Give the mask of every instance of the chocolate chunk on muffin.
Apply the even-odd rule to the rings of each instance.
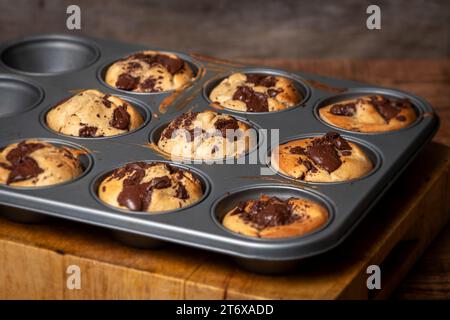
[[[117,61],[108,68],[105,78],[106,83],[113,87],[127,91],[140,92],[160,92],[182,88],[192,81],[194,76],[193,72],[189,64],[174,54],[165,53],[161,53],[154,51],[148,50],[133,54]]]
[[[265,74],[254,74],[234,73],[220,82],[211,92],[209,97],[211,101],[220,105],[225,108],[247,112],[269,112],[283,110],[295,106],[302,100],[302,96],[295,87],[292,81],[284,77]]]
[[[326,122],[337,127],[348,130],[362,132],[382,132],[398,130],[408,126],[417,119],[417,115],[409,99],[402,99],[390,98],[379,95],[368,95],[352,99],[343,101],[325,106],[319,109],[320,117]]]
[[[174,119],[163,131],[158,141],[158,147],[163,151],[173,156],[194,159],[220,159],[233,157],[237,157],[246,153],[250,147],[256,144],[256,132],[250,129],[249,125],[229,115],[221,114],[209,110],[201,112],[187,112]]]
[[[141,114],[129,103],[117,97],[94,90],[85,90],[64,101],[51,109],[46,116],[46,122],[49,128],[62,134],[80,137],[94,137],[113,136],[123,134],[136,129],[141,126],[144,121]]]
[[[134,211],[152,212],[173,210],[187,206],[196,202],[203,196],[203,192],[202,183],[190,171],[178,168],[162,162],[134,162],[121,167],[115,170],[102,181],[98,188],[98,194],[100,199],[109,205],[123,209]]]
[[[306,234],[318,229],[326,223],[328,219],[328,210],[321,205],[311,200],[300,198],[290,198],[285,200],[265,195],[261,195],[259,199],[240,202],[237,206],[225,215],[222,222],[223,226],[231,231],[252,237],[265,238],[275,238],[298,237]]]
[[[58,147],[44,141],[36,140],[27,140],[9,145],[0,152],[0,184],[5,184],[13,186],[30,187],[37,187],[53,185],[69,181],[81,175],[83,171],[82,167],[77,157],[68,148],[62,147]]]
[[[271,162],[272,167],[277,171],[293,178],[310,182],[336,182],[349,180],[359,178],[372,171],[373,165],[371,161],[360,147],[354,143],[343,138],[337,133],[331,132],[321,137],[293,140],[279,146],[272,151]]]

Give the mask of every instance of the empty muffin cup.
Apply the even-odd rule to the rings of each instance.
[[[22,113],[38,105],[42,100],[44,95],[43,90],[29,81],[14,77],[8,76],[0,76],[0,94],[2,101],[0,108],[0,117],[8,116]]]
[[[99,56],[99,50],[92,44],[85,40],[67,36],[47,36],[31,38],[12,44],[1,53],[1,59],[4,65],[8,67],[22,72],[48,75],[74,71],[87,67],[95,62]]]

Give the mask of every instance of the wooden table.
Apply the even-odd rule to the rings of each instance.
[[[441,145],[431,144],[394,187],[396,192],[385,200],[346,243],[335,253],[292,275],[280,277],[270,277],[252,274],[237,268],[230,260],[218,255],[176,246],[169,246],[165,249],[144,251],[127,247],[113,241],[105,231],[96,228],[56,221],[38,226],[21,225],[0,219],[0,261],[4,261],[0,273],[0,298],[231,298],[383,298],[392,293],[440,228],[448,220],[450,183],[448,171],[449,150]],[[441,117],[442,127],[435,140],[450,146],[449,60],[380,61],[318,60],[301,61],[253,60],[247,62],[294,70],[300,70],[398,88],[418,94],[432,103]],[[448,227],[395,293],[396,298],[449,298],[450,260],[450,228]],[[369,264],[383,262],[383,291],[369,291],[365,288],[365,267]],[[66,290],[66,267],[71,264],[79,265],[82,270],[82,290]]]

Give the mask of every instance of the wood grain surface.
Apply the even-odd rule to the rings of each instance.
[[[388,297],[435,236],[450,218],[450,204],[447,200],[450,196],[450,148],[434,143],[427,146],[382,201],[353,233],[351,237],[335,250],[301,266],[295,272],[276,276],[266,276],[244,271],[225,256],[168,244],[165,248],[149,250],[134,249],[112,240],[106,230],[55,219],[39,225],[25,225],[12,222],[0,217],[0,295],[0,299],[119,299],[279,299],[339,299],[354,298],[375,299]],[[373,264],[380,265],[382,272],[382,290],[369,291],[366,286],[366,267]],[[66,284],[66,268],[76,264],[81,270],[81,290],[68,290]],[[429,170],[421,175],[415,174],[424,164]]]

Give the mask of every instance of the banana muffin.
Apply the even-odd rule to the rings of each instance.
[[[326,122],[332,125],[343,129],[360,132],[384,132],[397,130],[408,126],[416,120],[417,116],[415,111],[409,99],[400,99],[390,98],[379,95],[368,95],[352,99],[343,101],[325,106],[319,109],[320,117]]]
[[[192,81],[194,76],[193,72],[189,64],[174,54],[164,53],[160,53],[156,51],[147,50],[133,54],[117,61],[108,68],[105,78],[106,83],[115,88],[135,92],[160,92],[182,88]]]
[[[51,109],[46,116],[46,122],[49,128],[59,133],[71,136],[84,137],[102,137],[120,135],[134,130],[141,126],[144,121],[141,114],[129,103],[117,97],[92,89],[90,90],[85,90],[67,99]]]
[[[0,184],[5,184],[13,186],[28,187],[37,187],[53,185],[72,180],[81,175],[83,171],[82,167],[78,159],[69,148],[62,147],[58,147],[44,141],[36,140],[24,140],[19,143],[15,143],[7,146],[0,153]]]
[[[202,183],[190,171],[178,168],[162,162],[134,162],[121,167],[115,170],[102,181],[98,188],[99,199],[112,206],[133,211],[137,211],[152,212],[173,210],[187,206],[196,202],[203,196],[203,192]]]
[[[309,182],[339,182],[358,178],[364,176],[372,170],[373,166],[371,161],[360,147],[354,143],[346,140],[337,133],[331,132],[321,137],[309,138],[293,140],[274,148],[271,157],[271,166],[278,172],[297,179]]]
[[[157,144],[161,150],[173,156],[194,159],[220,159],[233,157],[237,157],[246,153],[252,145],[256,144],[256,132],[250,129],[249,125],[229,115],[221,114],[208,110],[201,112],[187,112],[174,119],[163,131]]]
[[[225,108],[246,112],[272,112],[290,108],[296,105],[302,100],[302,96],[295,87],[292,81],[284,77],[266,74],[248,73],[250,74],[238,73],[234,73],[220,82],[211,92],[209,97],[212,102],[216,103]]]
[[[222,223],[225,228],[237,233],[252,237],[265,238],[275,238],[298,237],[306,234],[318,229],[326,223],[328,219],[328,210],[321,205],[311,200],[300,198],[291,198],[284,200],[266,195],[261,195],[259,199],[240,202],[236,207],[228,212],[224,217]]]

